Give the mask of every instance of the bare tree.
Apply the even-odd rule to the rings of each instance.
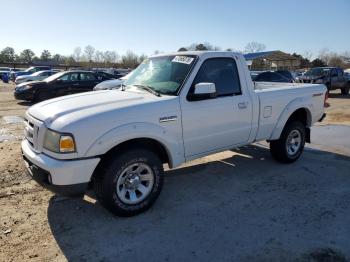
[[[122,61],[123,65],[129,68],[135,68],[138,64],[138,56],[132,52],[133,51],[128,50],[125,55],[122,56]]]
[[[76,62],[80,62],[81,60],[81,52],[82,52],[80,47],[76,47],[73,52],[73,55],[72,56]]]
[[[324,64],[328,64],[330,56],[329,52],[331,51],[327,48],[324,48],[320,50],[319,53],[318,58],[322,60],[324,62],[326,63]]]
[[[96,50],[98,51],[95,51],[94,57],[94,61],[98,63],[102,63],[104,60],[104,56],[103,52]]]
[[[141,54],[138,58],[138,62],[139,64],[142,63],[146,58],[147,60],[147,56],[145,54]]]
[[[107,64],[115,63],[117,62],[119,57],[117,53],[118,52],[112,51],[106,51],[103,53],[104,61]]]
[[[84,50],[85,57],[88,62],[92,62],[93,57],[95,52],[95,48],[90,45],[87,45]]]
[[[266,48],[267,47],[263,44],[255,41],[251,41],[253,42],[249,42],[246,46],[245,49],[245,53],[254,53],[264,51]]]
[[[310,61],[312,60],[313,54],[310,50],[305,50],[302,54],[302,56],[306,59]]]

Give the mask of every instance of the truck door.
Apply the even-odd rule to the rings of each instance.
[[[334,89],[340,88],[340,82],[341,82],[339,78],[340,78],[338,74],[338,72],[336,68],[333,68],[331,71],[331,87],[332,91]]]
[[[181,105],[182,113],[183,135],[186,157],[192,156],[236,145],[247,141],[251,132],[252,112],[252,104],[248,93],[243,91],[242,86],[246,83],[240,80],[235,59],[231,57],[223,58],[209,58],[203,62],[187,94],[187,99],[182,99]],[[188,99],[189,95],[194,92],[194,86],[198,83],[203,83],[203,82],[215,84],[218,97],[197,101],[191,101]]]

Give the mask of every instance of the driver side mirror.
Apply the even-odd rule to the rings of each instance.
[[[61,84],[59,83],[63,83],[63,80],[62,79],[58,79],[57,78],[56,83]]]
[[[191,101],[196,101],[210,99],[216,98],[217,96],[216,88],[214,83],[201,82],[203,83],[199,83],[194,86],[194,91],[193,93],[188,95],[188,100]]]

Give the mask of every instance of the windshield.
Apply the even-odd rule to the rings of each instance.
[[[186,78],[195,61],[196,56],[191,55],[187,56],[177,56],[163,56],[147,59],[143,62],[132,72],[128,78],[125,83],[126,86],[145,86],[150,88],[161,94],[170,95],[176,95],[181,86]]]
[[[34,73],[33,72],[32,76],[38,76],[46,72],[44,71],[39,71]]]
[[[317,76],[321,76],[327,74],[330,70],[330,68],[315,68],[311,69],[304,74],[309,76],[312,75]]]
[[[49,82],[59,78],[60,77],[66,73],[67,72],[60,72],[55,74],[54,74],[45,79],[44,81]]]
[[[10,68],[4,67],[0,67],[0,71],[10,71]]]

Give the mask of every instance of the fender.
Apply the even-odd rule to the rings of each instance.
[[[134,122],[136,123],[131,123],[117,127],[108,131],[94,141],[88,149],[84,156],[85,157],[90,157],[104,154],[116,146],[122,143],[132,139],[143,138],[148,138],[156,140],[164,146],[167,152],[170,161],[169,165],[172,167],[176,167],[185,161],[184,154],[184,150],[181,132],[178,136],[176,133],[171,132],[163,127],[155,124],[142,122]]]
[[[312,102],[309,98],[296,98],[289,103],[284,110],[280,115],[272,133],[269,139],[267,140],[274,140],[279,139],[285,125],[288,120],[293,113],[297,110],[302,108],[306,109],[307,113],[307,127],[310,127],[312,122],[312,116],[311,112],[313,111],[313,107]]]

